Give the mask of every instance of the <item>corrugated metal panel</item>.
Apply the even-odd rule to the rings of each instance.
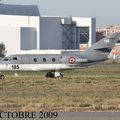
[[[24,50],[28,50],[37,49],[37,39],[35,38],[37,38],[36,34],[37,35],[36,30],[37,29],[33,28],[28,27],[30,28],[26,27],[21,27],[21,40],[20,45],[21,43],[21,48],[19,49]]]
[[[12,5],[4,4],[0,4],[0,14],[11,15],[16,15],[31,16],[40,16],[39,10],[37,6],[33,5],[35,6],[31,5]]]

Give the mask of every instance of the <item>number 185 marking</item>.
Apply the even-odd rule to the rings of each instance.
[[[19,65],[12,65],[12,69],[17,70],[20,68]]]

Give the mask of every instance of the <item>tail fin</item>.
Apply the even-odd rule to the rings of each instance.
[[[96,61],[101,60],[99,61],[104,60],[108,59],[108,56],[112,49],[115,45],[115,44],[118,40],[120,37],[120,33],[114,33],[102,39],[96,43],[88,49],[82,53],[83,55],[84,56],[88,58],[89,60]]]

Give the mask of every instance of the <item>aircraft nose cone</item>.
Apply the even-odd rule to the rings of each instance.
[[[2,70],[6,70],[6,65],[2,64],[0,64],[0,72]]]

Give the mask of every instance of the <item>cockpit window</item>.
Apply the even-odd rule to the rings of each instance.
[[[13,60],[17,60],[17,57],[13,57]]]
[[[12,59],[8,57],[7,57],[2,60],[4,61],[10,61]]]
[[[4,58],[3,61],[9,61],[9,59],[8,58]]]

